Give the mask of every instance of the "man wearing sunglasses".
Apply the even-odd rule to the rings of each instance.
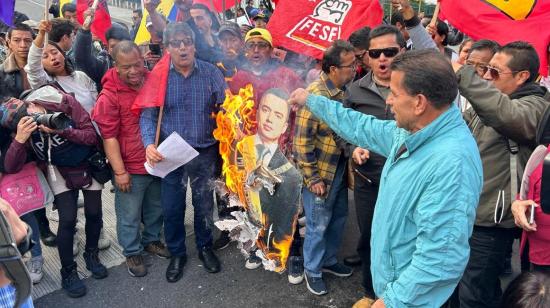
[[[219,175],[216,162],[220,159],[218,151],[218,144],[212,135],[216,124],[212,116],[224,101],[226,85],[222,73],[212,64],[195,58],[195,33],[186,22],[169,23],[164,32],[164,43],[170,55],[170,63],[167,79],[163,118],[160,124],[160,142],[174,132],[178,134],[199,152],[198,156],[188,163],[167,174],[161,181],[161,202],[163,209],[165,241],[172,257],[166,272],[167,282],[176,282],[181,279],[187,258],[184,220],[186,204],[186,185],[181,185],[189,180],[193,194],[192,203],[194,207],[195,221],[195,234],[198,256],[208,273],[220,272],[220,263],[212,249],[213,241],[212,235],[213,193],[208,182]],[[140,125],[143,144],[145,148],[147,162],[153,166],[164,159],[154,142],[160,108],[144,108],[141,114]],[[157,65],[155,69],[162,66]]]
[[[485,74],[487,70],[487,66],[495,53],[497,52],[500,47],[498,43],[494,41],[490,40],[483,39],[474,43],[470,48],[467,55],[465,63],[474,67],[477,75],[482,78]],[[463,95],[460,96],[459,107],[463,113],[464,112],[471,107],[468,101]]]
[[[375,292],[379,299],[374,303],[356,304],[356,307],[441,307],[454,290],[468,261],[469,250],[468,241],[475,218],[475,212],[482,186],[482,172],[480,156],[474,140],[458,109],[453,102],[457,95],[457,79],[447,59],[436,51],[421,50],[399,54],[392,63],[391,88],[387,103],[395,117],[395,121],[386,121],[343,107],[338,103],[321,96],[312,95],[301,89],[294,91],[289,101],[297,107],[306,105],[311,112],[340,136],[387,158],[380,181],[380,197],[377,201],[372,227],[372,278]]]
[[[369,58],[369,64],[371,71],[361,79],[354,82],[347,90],[348,97],[344,101],[344,106],[375,117],[382,120],[393,120],[393,115],[385,102],[390,92],[389,88],[391,73],[391,65],[395,57],[406,51],[406,42],[401,31],[394,26],[386,25],[381,25],[370,32],[367,51],[365,56]],[[354,176],[354,198],[358,223],[361,235],[359,241],[357,250],[362,262],[363,285],[366,297],[357,303],[361,308],[362,303],[372,301],[374,297],[370,267],[370,244],[372,220],[383,166],[386,158],[355,145],[346,145],[346,149],[352,158],[352,169]],[[391,2],[397,11],[397,4],[401,5],[400,11],[403,16],[405,25],[415,48],[420,49],[436,49],[437,47],[427,32],[422,26],[419,19],[407,0],[395,0]]]
[[[477,210],[474,228],[470,243],[471,250],[468,265],[459,285],[459,295],[461,307],[499,307],[502,293],[499,276],[503,272],[504,262],[515,235],[515,227],[511,207],[518,191],[518,180],[536,143],[535,138],[537,127],[544,111],[550,104],[548,100],[550,96],[547,90],[535,83],[539,69],[539,58],[534,48],[529,43],[517,41],[503,46],[490,60],[481,79],[474,65],[466,65],[459,69],[460,65],[456,65],[460,93],[470,102],[471,108],[464,113],[464,117],[476,140],[480,152],[483,165],[484,184]]]
[[[272,58],[273,49],[272,36],[268,30],[259,28],[255,28],[247,32],[245,39],[245,52],[246,62],[241,69],[234,75],[232,80],[228,82],[230,90],[234,94],[238,94],[239,90],[249,84],[253,84],[255,101],[257,108],[259,102],[258,98],[262,97],[264,92],[271,88],[279,88],[283,89],[289,93],[295,89],[303,85],[302,79],[292,70],[282,65],[276,60]]]

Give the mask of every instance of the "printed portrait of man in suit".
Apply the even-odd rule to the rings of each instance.
[[[247,212],[252,221],[262,226],[262,231],[258,240],[260,246],[266,255],[277,250],[274,245],[279,244],[286,239],[289,247],[297,218],[302,182],[301,175],[291,162],[284,156],[279,147],[279,138],[287,129],[289,125],[288,121],[290,112],[290,107],[287,101],[288,95],[285,91],[276,88],[266,91],[261,99],[256,113],[257,125],[257,133],[243,138],[237,145],[237,149],[242,159],[241,165],[246,171],[245,182],[245,188],[248,208]]]

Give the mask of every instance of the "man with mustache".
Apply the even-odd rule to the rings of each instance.
[[[212,114],[218,111],[225,98],[226,85],[222,74],[214,65],[195,58],[195,34],[187,23],[178,22],[167,25],[164,34],[164,45],[171,56],[167,74],[166,90],[163,107],[163,118],[160,127],[160,142],[174,132],[178,134],[199,152],[198,156],[191,161],[168,174],[161,181],[161,202],[164,214],[165,237],[168,248],[172,256],[166,272],[167,282],[177,282],[182,276],[184,266],[187,260],[186,247],[186,238],[184,222],[186,203],[185,199],[187,185],[182,185],[190,180],[193,196],[196,243],[199,258],[203,263],[205,270],[210,273],[220,272],[220,263],[212,249],[213,241],[212,237],[213,193],[208,181],[218,176],[218,144],[212,135],[216,124]],[[159,108],[145,108],[142,112],[140,122],[142,139],[146,150],[146,160],[152,166],[165,158],[156,150],[155,137]],[[156,65],[155,69],[163,66]]]

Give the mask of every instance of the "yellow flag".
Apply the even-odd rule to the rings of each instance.
[[[150,38],[150,35],[146,28],[146,21],[148,14],[147,10],[144,8],[142,0],[141,4],[143,13],[143,17],[141,21],[140,26],[136,35],[135,39],[135,43],[139,45],[145,43],[149,42]],[[169,15],[174,5],[174,0],[162,0],[157,8],[157,11],[166,17]],[[60,0],[63,1],[71,1],[69,0]]]

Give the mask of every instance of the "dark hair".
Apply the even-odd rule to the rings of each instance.
[[[64,64],[67,74],[72,75],[75,70],[74,66],[72,62],[66,54],[57,43],[50,40],[49,42],[47,43],[53,46],[63,55],[64,59]]]
[[[142,9],[135,9],[134,8],[133,13],[137,13],[140,17],[143,17],[143,14]]]
[[[502,297],[501,308],[537,308],[550,307],[550,277],[547,273],[534,271],[536,272],[525,272],[512,281],[507,288]]]
[[[128,31],[121,26],[117,24],[114,23],[107,31],[105,34],[106,40],[107,41],[113,39],[121,41],[126,40],[131,40],[130,36]]]
[[[341,62],[341,57],[342,53],[347,52],[354,52],[353,46],[349,42],[341,40],[335,40],[332,44],[324,53],[322,61],[322,71],[328,74],[330,71],[330,67],[333,66],[339,67],[342,63]]]
[[[465,38],[459,46],[459,50],[458,52],[460,53],[466,44],[470,42],[472,43],[476,43],[475,42],[472,38],[466,37],[468,38]]]
[[[532,45],[526,42],[522,41],[517,41],[506,44],[497,52],[506,54],[512,56],[507,65],[511,70],[517,72],[527,70],[530,74],[529,78],[524,82],[526,83],[534,81],[538,77],[538,73],[540,66],[540,61],[538,55],[536,51]]]
[[[448,44],[449,29],[448,25],[444,22],[440,20],[438,20],[436,24],[436,30],[439,36],[445,36],[445,38],[442,43],[443,46],[447,46]]]
[[[397,44],[402,48],[406,47],[406,42],[401,32],[397,27],[390,25],[385,25],[383,24],[373,29],[370,33],[368,41],[367,48],[368,50],[370,47],[370,41],[375,38],[391,34],[395,35]]]
[[[369,35],[371,31],[371,28],[367,26],[364,27],[359,29],[355,31],[350,35],[348,40],[353,46],[354,47],[358,49],[368,49],[369,39]]]
[[[65,13],[65,12],[69,11],[70,12],[76,12],[77,9],[75,4],[71,3],[67,3],[63,5],[61,9],[62,15],[63,17]]]
[[[74,23],[69,20],[61,18],[56,18],[51,21],[52,25],[52,29],[49,34],[50,35],[49,39],[55,42],[60,42],[63,36],[66,35],[70,36],[76,29]]]
[[[13,31],[21,31],[30,32],[33,38],[35,37],[34,32],[31,27],[25,24],[21,23],[17,24],[16,24],[12,27],[10,27],[7,33],[7,38],[10,39]]]
[[[141,52],[138,46],[133,41],[127,40],[123,40],[116,44],[112,51],[112,57],[116,63],[118,54],[122,53],[123,54],[128,54],[135,50],[141,55]]]
[[[210,15],[210,9],[205,5],[201,3],[194,3],[191,7],[190,9],[198,9],[202,10],[206,13]]]
[[[269,95],[272,95],[278,98],[287,102],[290,96],[289,94],[286,90],[279,88],[270,88],[264,92],[260,100],[260,104],[262,103],[265,98]],[[290,116],[291,109],[291,105],[287,103],[288,112],[287,121]]]
[[[194,32],[189,25],[185,22],[177,22],[175,23],[169,23],[166,27],[163,34],[163,42],[164,46],[168,46],[170,39],[177,33],[182,33],[192,38],[193,42],[195,42],[195,34]]]
[[[483,40],[476,41],[472,46],[469,51],[468,56],[475,50],[489,50],[493,55],[499,50],[500,46],[498,43],[492,40],[482,39]]]
[[[397,11],[392,14],[390,18],[390,24],[395,26],[398,22],[399,23],[403,26],[405,25],[404,18],[402,14],[402,13]]]
[[[435,108],[439,109],[451,104],[458,94],[458,87],[457,78],[453,69],[447,58],[442,54],[434,50],[413,50],[401,54],[395,57],[391,65],[391,70],[405,73],[404,74],[402,85],[406,90],[409,95],[423,94]]]

